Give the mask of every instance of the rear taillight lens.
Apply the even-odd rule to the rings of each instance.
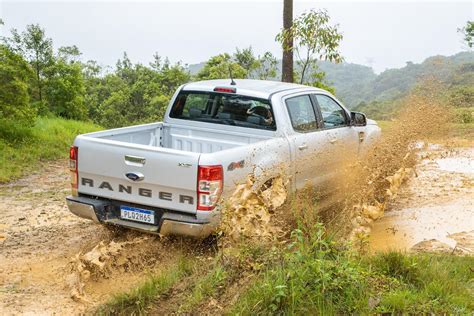
[[[218,165],[219,166],[198,166],[198,181],[197,186],[198,200],[198,204],[197,209],[204,211],[210,211],[214,209],[216,205],[220,198],[222,192],[223,186],[223,170],[222,166]]]
[[[70,157],[69,164],[71,180],[71,183],[72,195],[77,197],[78,193],[78,147],[74,146],[70,146]]]

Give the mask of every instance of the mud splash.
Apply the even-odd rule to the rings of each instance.
[[[365,247],[368,238],[374,221],[382,217],[388,206],[397,196],[402,184],[415,172],[413,168],[418,158],[416,154],[418,142],[427,138],[438,137],[446,132],[450,114],[448,109],[438,102],[431,92],[436,90],[437,86],[433,83],[426,83],[424,89],[412,93],[403,101],[404,105],[391,129],[383,134],[381,139],[359,162],[356,168],[352,167],[342,170],[342,174],[349,174],[349,177],[341,177],[344,182],[346,207],[342,212],[342,223],[347,222],[343,217],[348,215],[350,237],[356,246]]]
[[[332,200],[334,205],[313,196],[321,194],[313,189],[305,189],[295,195],[294,203],[285,203],[298,210],[286,210],[286,219],[293,216],[290,222],[290,229],[304,222],[305,227],[310,230],[315,221],[322,221],[326,224],[342,238],[349,236],[354,243],[364,245],[369,237],[374,221],[381,218],[392,201],[396,199],[403,183],[415,173],[414,166],[418,158],[415,153],[418,149],[416,143],[421,140],[442,135],[446,133],[450,115],[449,111],[441,104],[432,92],[440,89],[436,82],[425,81],[423,89],[416,90],[402,101],[403,105],[389,132],[385,132],[380,141],[363,157],[357,161],[344,158],[338,169],[333,171],[339,175],[329,186],[336,192],[331,192],[329,197],[322,194],[323,199]],[[239,186],[229,201],[223,216],[223,231],[234,240],[244,237],[261,237],[268,238],[282,232],[280,223],[275,224],[277,206],[268,204],[273,198],[265,200],[261,192],[255,191],[253,178],[249,177],[246,183]],[[315,155],[312,160],[298,161],[298,163],[311,164],[322,159],[331,159],[328,157]],[[343,145],[336,156],[347,157]],[[286,194],[282,194],[285,198],[276,204],[281,205],[286,200]],[[318,168],[325,167],[319,164]]]
[[[140,269],[144,266],[152,264],[155,259],[136,251],[132,251],[132,249],[143,248],[143,243],[149,241],[149,237],[134,237],[129,241],[101,241],[92,249],[84,253],[77,254],[70,262],[70,270],[72,271],[67,278],[67,284],[70,289],[70,295],[73,300],[88,303],[92,303],[85,291],[85,285],[90,279],[96,282],[102,279],[107,279],[115,274],[135,271]]]
[[[380,202],[376,199],[373,205],[364,204],[354,205],[353,210],[353,216],[354,218],[352,222],[353,229],[349,235],[349,239],[354,242],[366,240],[370,234],[375,221],[384,216],[387,204],[392,200],[396,198],[401,186],[413,173],[413,168],[404,168],[402,167],[396,171],[394,175],[386,177],[386,179],[389,184],[382,199],[385,202]]]
[[[281,232],[281,228],[273,222],[274,212],[287,200],[287,191],[286,187],[287,183],[282,177],[275,178],[260,190],[254,189],[255,180],[253,176],[248,175],[246,183],[238,185],[232,195],[226,202],[223,208],[220,229],[231,243],[245,239],[263,240],[262,239],[270,240],[277,237]]]

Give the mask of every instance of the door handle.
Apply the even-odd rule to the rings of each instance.
[[[303,144],[299,146],[298,147],[299,150],[304,150],[308,148],[308,145],[307,144]]]
[[[360,131],[359,134],[359,142],[363,142],[365,137],[365,133],[362,131]]]
[[[337,142],[337,138],[332,138],[334,139],[330,139],[329,141],[332,145],[333,144]]]

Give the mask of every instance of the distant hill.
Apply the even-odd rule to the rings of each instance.
[[[452,56],[434,56],[428,58],[419,65],[408,61],[405,67],[397,69],[389,69],[377,75],[370,67],[358,64],[350,63],[345,63],[335,64],[323,61],[318,63],[319,69],[326,73],[326,81],[331,85],[335,87],[336,95],[347,107],[352,108],[361,103],[369,103],[373,101],[384,101],[396,99],[408,93],[414,86],[418,80],[426,76],[433,76],[442,81],[450,80],[460,66],[474,64],[474,52],[462,52]],[[197,73],[206,64],[204,63],[188,65],[188,69],[192,75]],[[280,63],[278,67],[280,70]]]
[[[386,70],[367,83],[358,93],[361,97],[360,100],[355,100],[349,103],[352,106],[356,105],[361,101],[367,102],[376,101],[383,101],[396,99],[404,95],[410,91],[420,79],[427,77],[433,77],[445,83],[449,83],[462,66],[469,68],[469,65],[474,64],[474,52],[463,52],[452,56],[447,57],[443,56],[436,56],[430,57],[420,64],[408,62],[404,68]],[[351,97],[351,94],[341,90],[342,98],[347,102],[346,98]]]

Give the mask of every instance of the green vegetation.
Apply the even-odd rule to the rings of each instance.
[[[316,73],[321,72],[325,75],[318,82],[334,89],[335,94],[348,108],[360,108],[364,105],[370,104],[374,109],[380,105],[379,112],[383,114],[386,105],[392,104],[396,100],[408,94],[421,81],[427,78],[439,80],[447,88],[446,101],[460,104],[464,107],[468,104],[473,105],[474,67],[474,52],[462,52],[451,56],[435,56],[428,58],[419,65],[408,61],[405,67],[398,69],[390,69],[376,75],[370,67],[357,64],[342,62],[338,64],[323,60],[316,63]],[[192,76],[198,73],[205,63],[190,65],[188,68]],[[275,65],[275,74],[281,69],[281,63],[279,60]],[[307,77],[311,77],[317,75],[310,70]],[[268,76],[269,79],[278,80],[278,76]],[[250,78],[260,78],[251,73]],[[298,64],[295,71],[300,72]],[[459,99],[465,100],[460,103]]]
[[[42,161],[68,157],[68,149],[76,135],[83,133],[99,130],[100,127],[91,123],[77,121],[58,118],[38,118],[34,126],[30,128],[12,122],[4,121],[0,126],[0,182],[5,182],[19,177],[24,174],[39,169]]]
[[[308,313],[325,314],[409,313],[466,314],[474,310],[473,294],[474,286],[471,269],[474,264],[474,258],[425,254],[405,254],[393,252],[370,255],[363,255],[352,252],[349,247],[337,243],[326,236],[321,226],[316,226],[309,235],[297,230],[292,234],[294,241],[288,249],[282,253],[281,259],[270,265],[256,277],[249,289],[242,294],[236,305],[232,307],[232,314],[246,315],[265,314],[304,314]]]
[[[284,29],[276,36],[276,40],[282,44],[284,50],[293,50],[297,58],[297,75],[299,83],[308,85],[321,86],[324,78],[324,73],[318,71],[317,66],[318,60],[325,60],[337,63],[341,62],[343,59],[338,49],[343,36],[339,31],[337,25],[333,26],[329,25],[330,17],[326,10],[311,10],[302,14],[293,20],[292,26],[288,29]],[[289,48],[286,43],[291,43]]]
[[[213,268],[203,277],[199,279],[194,283],[192,287],[191,294],[185,298],[183,303],[179,308],[179,313],[189,313],[206,299],[215,295],[219,289],[224,283],[228,277],[228,273],[223,265],[218,261],[216,261]]]
[[[3,125],[5,120],[12,120],[24,125],[31,125],[34,121],[36,114],[36,110],[29,105],[28,81],[32,78],[32,72],[26,61],[20,56],[13,53],[4,46],[0,46],[0,124]]]
[[[297,229],[292,232],[291,241],[287,247],[272,246],[271,248],[253,243],[237,246],[230,252],[219,252],[212,262],[192,261],[163,271],[157,276],[153,276],[140,286],[127,293],[120,294],[98,309],[98,314],[133,314],[154,313],[155,309],[186,314],[195,311],[204,314],[222,313],[236,315],[258,315],[347,314],[401,313],[468,314],[474,311],[472,296],[474,292],[474,280],[472,273],[474,258],[436,254],[412,254],[397,252],[370,254],[355,252],[351,245],[336,241],[326,232],[321,224],[317,224],[306,230]],[[215,311],[208,302],[214,302],[218,307]],[[228,302],[228,296],[236,298]]]
[[[53,41],[39,25],[28,25],[25,31],[12,30],[11,36],[2,38],[0,46],[0,108],[1,142],[4,149],[2,157],[34,154],[35,150],[11,153],[24,147],[17,147],[19,139],[26,141],[26,134],[39,138],[35,125],[45,121],[44,117],[59,117],[93,123],[108,128],[156,121],[161,119],[172,95],[178,86],[190,81],[230,77],[230,69],[235,78],[277,79],[278,61],[269,51],[257,57],[251,47],[236,50],[234,54],[225,53],[212,57],[202,65],[186,67],[179,63],[171,64],[168,59],[155,54],[153,62],[148,65],[132,62],[125,53],[112,70],[105,70],[94,61],[83,62],[78,48],[74,46],[54,48]],[[329,26],[329,17],[325,11],[311,11],[296,19],[290,32],[295,38],[296,51],[302,53],[296,68],[300,81],[335,92],[347,104],[375,119],[390,120],[399,107],[399,99],[418,86],[419,80],[430,76],[441,82],[443,88],[439,97],[448,105],[455,109],[455,122],[470,124],[474,120],[472,108],[474,101],[474,52],[465,52],[449,57],[431,57],[419,65],[408,62],[405,68],[388,70],[377,76],[369,67],[345,63],[335,64],[329,61],[342,61],[337,49],[341,38],[336,26]],[[9,168],[10,164],[3,166],[0,178],[5,181],[21,174],[17,167]],[[51,149],[45,148],[33,158],[21,158],[29,164],[34,160],[58,156],[45,154]],[[324,29],[323,33],[313,31],[316,27]],[[73,138],[66,134],[63,139],[69,141]],[[42,146],[47,142],[36,142]],[[283,32],[280,37],[284,41]]]
[[[178,260],[178,264],[163,270],[159,275],[151,276],[146,282],[127,293],[122,293],[115,296],[106,304],[99,307],[96,314],[103,315],[108,315],[112,314],[117,315],[143,314],[146,308],[152,301],[157,300],[160,296],[164,294],[178,282],[183,278],[191,273],[193,269],[193,263],[187,258],[183,257]]]
[[[474,21],[467,21],[466,26],[458,29],[458,32],[462,33],[464,37],[464,40],[467,46],[472,49],[474,45]]]

